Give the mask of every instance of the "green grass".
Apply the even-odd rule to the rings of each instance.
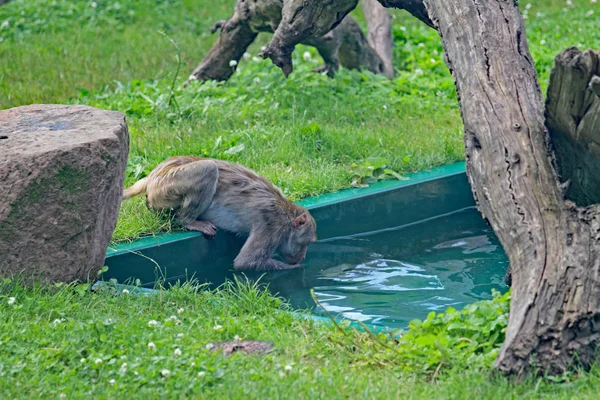
[[[482,398],[489,399],[530,398],[576,399],[596,398],[600,380],[600,369],[594,367],[590,373],[573,373],[560,378],[561,384],[542,378],[531,378],[519,383],[491,373],[489,367],[503,338],[508,296],[478,303],[461,313],[452,310],[414,325],[397,343],[384,333],[373,334],[294,317],[285,303],[253,285],[244,282],[230,283],[216,291],[201,290],[189,283],[148,297],[109,291],[92,294],[87,285],[26,289],[6,281],[0,284],[0,398],[107,398],[282,398],[291,399],[352,398]],[[235,335],[242,339],[270,341],[277,346],[271,354],[260,356],[233,355],[227,358],[206,349],[206,345],[235,339]]]
[[[44,8],[40,0],[16,1],[0,9],[0,109],[35,102],[78,102],[126,112],[131,130],[130,163],[126,183],[131,184],[168,156],[190,154],[222,158],[249,166],[273,181],[293,200],[349,187],[352,181],[350,166],[373,156],[384,157],[392,170],[403,173],[461,160],[464,156],[461,120],[452,79],[443,61],[441,45],[437,33],[402,12],[395,12],[394,26],[396,78],[392,81],[367,73],[342,70],[334,80],[308,72],[320,62],[314,50],[301,46],[295,53],[295,71],[287,81],[271,62],[251,57],[241,62],[237,72],[227,84],[205,83],[182,89],[181,84],[215,39],[208,32],[213,21],[230,16],[234,1],[214,2],[187,0],[97,1],[93,8],[88,1],[56,1]],[[600,32],[597,28],[600,7],[587,1],[576,1],[563,12],[564,2],[542,0],[520,5],[527,11],[527,32],[532,53],[545,88],[554,55],[568,46],[592,47],[600,42]],[[170,223],[148,212],[141,198],[123,204],[113,241],[127,240],[170,228]],[[262,35],[249,51],[254,57],[269,35]],[[312,52],[312,59],[304,61],[304,51]]]

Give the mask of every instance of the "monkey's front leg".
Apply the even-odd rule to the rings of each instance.
[[[290,265],[272,258],[274,252],[278,245],[279,238],[273,236],[274,233],[256,229],[251,232],[249,237],[234,261],[234,270],[254,270],[258,271],[275,270],[283,270],[299,268],[301,264]]]

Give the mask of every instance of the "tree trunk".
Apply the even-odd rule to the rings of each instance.
[[[393,40],[391,28],[391,16],[385,7],[384,7],[376,0],[361,0],[363,10],[368,26],[368,44],[374,49],[381,59],[383,63],[383,74],[390,78],[394,78],[393,55]]]
[[[235,70],[237,64],[250,45],[255,39],[259,32],[274,32],[280,24],[284,4],[282,0],[264,0],[252,1],[238,0],[232,17],[228,20],[218,21],[210,32],[214,33],[221,28],[219,37],[209,52],[190,76],[184,86],[187,86],[190,80],[216,80],[223,81],[229,79]],[[387,74],[386,68],[391,68],[391,55],[389,59],[389,67],[370,45],[357,22],[352,17],[348,16],[340,21],[335,28],[322,35],[308,36],[301,43],[315,47],[324,60],[324,65],[316,69],[315,72],[325,72],[332,77],[341,65],[350,69],[367,69],[376,74]],[[392,51],[390,39],[389,48],[383,54],[387,57]],[[383,19],[380,9],[376,17]],[[384,26],[384,23],[378,20],[377,24]],[[379,46],[384,50],[383,41]],[[383,9],[388,16],[389,27],[389,13]]]
[[[543,116],[544,109],[535,69],[528,50],[523,23],[517,7],[512,0],[490,0],[482,4],[476,0],[453,1],[425,0],[428,13],[440,33],[446,52],[447,62],[456,82],[465,129],[465,144],[468,174],[479,208],[493,227],[509,257],[512,269],[513,285],[509,323],[504,344],[496,361],[496,367],[507,373],[520,373],[534,366],[552,374],[564,373],[574,360],[587,368],[594,359],[595,348],[600,336],[600,212],[599,206],[579,207],[565,200],[552,164],[553,160]]]

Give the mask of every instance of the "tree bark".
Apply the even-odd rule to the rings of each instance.
[[[259,32],[272,32],[276,31],[281,22],[284,5],[283,0],[263,0],[253,1],[237,0],[233,16],[228,20],[218,21],[210,32],[214,33],[221,28],[219,37],[209,52],[190,76],[184,86],[187,86],[190,80],[216,80],[223,81],[229,79],[233,73],[239,61]],[[376,74],[384,74],[387,65],[369,43],[357,22],[352,17],[348,16],[340,21],[334,28],[321,35],[306,37],[301,43],[315,47],[324,60],[324,65],[316,69],[315,72],[325,72],[332,77],[341,65],[350,69],[367,69]],[[386,56],[392,52],[390,40],[388,49],[384,52]],[[379,11],[377,18],[383,18],[383,14]],[[382,10],[389,16],[388,10]]]
[[[319,37],[325,34],[340,23],[345,16],[357,6],[359,0],[331,0],[325,1],[285,0],[283,8],[283,18],[274,33],[273,39],[262,53],[263,58],[271,58],[274,64],[281,68],[287,77],[292,70],[291,55],[296,45],[301,43],[309,37]],[[383,6],[404,9],[429,26],[434,27],[426,11],[422,0],[378,0]]]
[[[368,26],[368,34],[367,36],[370,47],[374,49],[381,59],[383,63],[383,74],[389,78],[394,78],[393,53],[393,40],[391,28],[391,16],[387,9],[380,4],[377,0],[361,0],[362,7]]]
[[[261,53],[262,58],[270,58],[274,64],[281,68],[286,78],[292,72],[293,68],[291,56],[297,44],[301,43],[311,37],[320,37],[326,34],[338,25],[347,14],[357,6],[359,0],[339,0],[317,1],[295,0],[285,0],[283,4],[281,21],[274,33],[272,40]]]
[[[465,145],[468,174],[479,208],[493,227],[509,257],[512,269],[513,284],[509,322],[505,341],[495,364],[501,371],[518,374],[537,366],[544,373],[559,374],[567,370],[573,360],[588,368],[593,361],[597,342],[600,338],[600,212],[599,206],[578,207],[564,199],[553,164],[548,135],[544,123],[544,109],[535,69],[528,50],[523,21],[513,0],[491,0],[482,4],[476,0],[451,1],[426,0],[427,10],[443,41],[448,65],[455,79],[465,128]]]

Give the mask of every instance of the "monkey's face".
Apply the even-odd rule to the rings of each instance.
[[[284,258],[287,263],[292,264],[300,263],[306,256],[307,249],[309,244],[317,240],[316,231],[316,223],[311,215],[307,211],[294,220],[292,229],[288,237],[283,240],[278,249],[278,253]]]

